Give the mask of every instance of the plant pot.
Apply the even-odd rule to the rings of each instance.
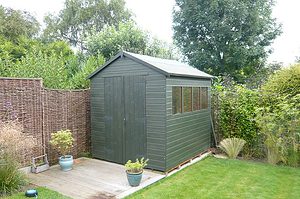
[[[66,171],[68,171],[72,169],[73,163],[73,156],[71,155],[67,155],[65,156],[61,156],[59,159],[59,164],[61,168],[61,170]]]
[[[137,173],[130,173],[126,171],[127,175],[127,178],[130,186],[134,187],[139,186],[140,183],[142,178],[143,172]]]

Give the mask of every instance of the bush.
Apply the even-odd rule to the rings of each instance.
[[[263,151],[261,145],[262,140],[259,131],[256,121],[254,119],[256,115],[255,111],[259,105],[258,101],[259,97],[259,92],[255,90],[248,89],[241,85],[235,85],[227,87],[221,86],[215,87],[216,96],[218,97],[218,112],[219,136],[221,139],[233,137],[239,138],[245,140],[246,144],[243,150],[243,154],[248,157],[263,157]]]
[[[229,158],[233,159],[237,159],[236,158],[242,149],[246,142],[245,141],[245,140],[237,138],[226,138],[220,142],[219,148],[225,152]]]
[[[18,170],[19,164],[23,160],[23,156],[26,154],[31,153],[32,148],[35,146],[35,140],[31,137],[25,136],[23,132],[22,125],[16,121],[8,121],[0,123],[0,181],[0,195],[7,195],[19,190],[26,182],[25,176]]]
[[[300,83],[300,64],[287,68],[283,69],[272,75],[262,88],[261,107],[257,109],[256,120],[260,128],[260,131],[265,139],[265,145],[267,149],[268,158],[268,162],[275,164],[279,162],[282,162],[288,165],[295,166],[299,164],[299,157],[296,155],[299,154],[300,148]]]
[[[16,161],[11,156],[7,156],[3,157],[4,156],[1,157],[2,161],[0,163],[0,196],[9,195],[20,190],[22,186],[26,185],[27,181],[25,175],[18,170],[18,165]]]
[[[104,58],[100,55],[96,57],[91,56],[87,58],[82,59],[78,56],[72,55],[68,55],[67,58],[64,54],[50,53],[44,52],[38,49],[32,49],[29,51],[17,61],[13,60],[9,55],[0,57],[0,76],[10,77],[33,78],[42,78],[44,86],[48,88],[59,89],[81,89],[89,87],[89,80],[86,79],[89,74],[91,73],[104,63]]]

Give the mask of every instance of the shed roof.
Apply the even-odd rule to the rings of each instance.
[[[212,78],[214,77],[193,67],[189,65],[175,60],[171,60],[153,57],[150,56],[137,54],[123,51],[117,54],[117,55],[107,62],[100,68],[99,68],[90,75],[89,74],[88,78],[91,78],[98,73],[108,66],[113,62],[119,58],[124,56],[135,61],[145,65],[167,76],[178,76],[185,77],[206,78]]]

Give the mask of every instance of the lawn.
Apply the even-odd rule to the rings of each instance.
[[[36,188],[38,192],[38,198],[45,199],[72,199],[59,193],[46,188],[41,187],[37,187],[39,188]],[[5,199],[28,199],[28,197],[25,197],[25,192],[21,192],[19,193],[18,193],[8,197],[3,198]]]
[[[135,193],[127,198],[190,198],[207,198],[211,199],[222,198],[244,198],[249,199],[253,198],[272,199],[285,199],[300,198],[300,169],[281,166],[274,166],[262,163],[259,163],[237,160],[218,159],[210,157],[191,166],[140,191]]]

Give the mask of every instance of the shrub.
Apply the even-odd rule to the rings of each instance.
[[[142,172],[144,167],[147,166],[148,159],[144,161],[144,158],[139,159],[141,160],[137,159],[136,158],[136,162],[133,162],[130,160],[129,159],[125,165],[126,171],[129,173],[140,173]]]
[[[0,195],[4,195],[9,194],[18,190],[26,183],[26,179],[24,175],[18,170],[19,164],[23,159],[24,155],[32,152],[32,149],[35,145],[35,140],[31,137],[26,135],[22,132],[23,130],[22,125],[18,121],[14,121],[8,120],[10,121],[2,122],[0,124],[0,183]]]
[[[1,157],[2,161],[0,163],[0,196],[8,195],[21,189],[21,187],[27,184],[27,181],[25,175],[18,170],[18,165],[16,161],[11,156],[7,156],[3,157],[4,156]]]
[[[62,156],[66,156],[70,151],[73,145],[74,140],[72,134],[70,130],[62,130],[51,134],[51,138],[50,143]]]
[[[245,141],[245,140],[238,138],[226,138],[220,142],[219,148],[225,152],[229,158],[233,159],[237,159],[236,158],[242,149],[246,142]]]
[[[298,165],[298,159],[297,154],[299,154],[300,148],[300,83],[300,64],[299,64],[283,69],[277,72],[269,78],[265,85],[262,88],[261,107],[257,109],[256,120],[260,128],[261,133],[265,139],[265,145],[267,149],[268,162],[275,164],[281,161],[286,164],[293,166]]]
[[[255,111],[259,105],[258,101],[259,97],[259,92],[255,90],[248,89],[241,85],[235,85],[227,87],[221,86],[219,85],[215,91],[218,98],[218,104],[216,108],[218,112],[219,137],[222,139],[232,137],[240,138],[246,141],[246,144],[243,150],[243,154],[248,157],[263,157],[263,151],[261,145],[262,139],[259,133],[259,129],[255,120],[254,119],[256,115]]]
[[[11,157],[17,161],[15,162],[22,162],[24,158],[23,159],[24,156],[32,153],[32,150],[35,146],[35,139],[31,136],[26,136],[23,132],[23,126],[17,121],[8,121],[6,122],[1,122],[0,125],[0,130],[1,134],[0,139],[0,146],[1,148],[0,153],[0,157],[8,156]]]

